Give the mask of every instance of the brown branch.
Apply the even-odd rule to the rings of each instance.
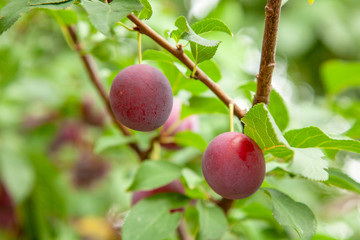
[[[186,228],[184,223],[183,220],[181,220],[177,229],[177,234],[179,238],[179,240],[189,240],[189,237],[188,239]]]
[[[91,80],[94,85],[101,96],[106,106],[107,110],[113,121],[118,127],[125,136],[131,136],[130,131],[123,125],[119,122],[112,111],[108,95],[105,89],[101,83],[100,77],[99,77],[97,69],[91,56],[83,52],[83,46],[79,43],[74,26],[68,26],[67,29],[69,34],[71,38],[75,49],[81,58],[82,61],[85,66]],[[129,145],[137,154],[140,160],[142,161],[146,159],[148,154],[141,151],[139,147],[134,143],[130,143]]]
[[[195,64],[189,57],[187,57],[182,48],[179,48],[172,45],[152,29],[133,14],[127,16],[129,20],[131,20],[137,27],[133,28],[141,33],[146,35],[152,39],[161,46],[177,58],[188,68],[193,71]],[[228,107],[230,103],[235,103],[226,93],[201,70],[197,68],[195,73],[194,78],[199,80],[205,84],[224,104]],[[241,109],[236,105],[234,104],[234,113],[237,117],[241,118],[245,115],[246,111]]]
[[[277,37],[279,20],[280,18],[281,4],[282,0],[268,0],[265,9],[265,15],[266,15],[262,49],[260,68],[259,73],[257,76],[257,89],[253,104],[261,103],[262,102],[268,105],[271,88],[271,83],[273,71],[275,67],[275,56]]]

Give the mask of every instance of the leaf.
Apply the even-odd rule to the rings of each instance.
[[[0,34],[1,34],[11,27],[19,18],[21,15],[29,10],[29,8],[27,4],[27,0],[12,0],[2,8],[0,12]]]
[[[219,207],[214,204],[206,204],[203,200],[199,200],[196,205],[199,215],[199,231],[196,238],[198,240],[215,240],[220,239],[227,229],[227,220],[225,215],[223,211]]]
[[[202,178],[196,173],[192,170],[188,168],[184,168],[182,171],[182,175],[184,178],[187,184],[190,189],[193,189],[199,184],[203,181],[203,178]]]
[[[152,8],[148,0],[140,0],[140,1],[143,6],[143,8],[140,13],[139,16],[140,19],[150,19],[151,15],[152,17],[153,12]]]
[[[181,16],[177,18],[175,22],[175,26],[178,28],[170,33],[170,37],[174,39],[176,42],[177,44],[179,40],[180,40],[182,35],[184,32],[188,32],[190,27],[187,22],[185,17],[183,16]]]
[[[197,62],[200,63],[206,60],[210,60],[215,54],[217,50],[218,46],[219,45],[213,46],[203,46],[192,42],[190,43],[191,49],[191,51],[195,59],[197,59]]]
[[[66,2],[71,1],[72,0],[28,0],[28,5],[30,6],[37,5],[50,4],[54,4]]]
[[[113,0],[110,4],[106,4],[98,0],[88,1],[90,0],[83,0],[82,4],[89,16],[90,21],[94,26],[96,28],[101,32],[108,36],[111,36],[111,30],[114,24],[124,18],[129,14],[134,11],[140,11],[143,7],[139,0]]]
[[[95,142],[95,146],[94,151],[98,154],[107,150],[111,148],[118,147],[135,141],[135,137],[128,137],[121,135],[118,135],[114,136],[105,136],[101,137]]]
[[[312,180],[320,181],[324,181],[328,180],[328,173],[326,170],[328,167],[328,162],[323,159],[324,155],[321,150],[312,148],[307,149],[291,148],[295,151],[294,158],[292,164],[287,168],[290,172],[301,175]]]
[[[270,94],[270,102],[268,106],[268,109],[275,121],[280,130],[283,131],[285,130],[289,122],[289,115],[285,104],[283,99],[282,98],[279,93],[274,90],[272,90]]]
[[[360,87],[360,62],[346,62],[338,60],[331,60],[324,63],[321,67],[321,72],[322,80],[328,93],[331,94],[337,94],[349,88],[354,87]]]
[[[354,124],[345,134],[346,136],[356,139],[360,139],[360,120],[357,120]]]
[[[182,89],[182,87],[181,85],[191,80],[185,78],[182,72],[172,63],[164,61],[160,61],[162,62],[158,62],[158,64],[162,71],[169,81],[171,85],[173,92],[174,96],[175,95],[179,92],[178,91]]]
[[[198,66],[202,71],[206,73],[206,75],[210,77],[214,82],[218,82],[221,78],[221,72],[218,65],[213,61],[212,60],[208,60],[208,61],[201,62]]]
[[[269,153],[276,157],[286,160],[292,159],[294,153],[293,152],[288,145],[287,141],[286,141],[273,119],[271,115],[266,108],[265,104],[261,103],[262,104],[257,104],[249,110],[242,120],[245,124],[244,133],[253,139],[259,146],[263,151],[265,155]]]
[[[288,196],[281,192],[275,189],[267,188],[262,189],[271,197],[272,201],[273,210],[273,214],[278,223],[284,226],[289,226],[293,228],[299,235],[303,239],[311,239],[316,232],[317,224],[315,217],[313,213],[309,207],[302,203],[295,201]]]
[[[122,227],[122,239],[127,240],[140,240],[159,239],[163,239],[173,232],[179,224],[182,214],[179,212],[170,212],[171,209],[175,209],[185,205],[190,200],[187,198],[179,194],[157,194],[142,200],[133,207],[128,215],[125,219],[125,221]]]
[[[67,1],[66,1],[58,3],[53,3],[45,4],[33,5],[32,4],[31,9],[35,8],[46,9],[59,10],[68,8],[73,4],[75,3],[75,0],[69,0]]]
[[[227,108],[226,107],[218,98],[202,97],[192,97],[189,101],[189,106],[185,105],[182,106],[181,119],[193,114],[206,113],[220,113],[227,114],[228,112]]]
[[[0,73],[1,71],[0,78],[0,87],[3,91],[7,85],[12,81],[16,79],[16,77],[21,69],[20,68],[20,61],[14,50],[14,49],[9,48],[7,47],[3,47],[5,48],[0,48],[0,57],[1,55],[0,62]]]
[[[180,89],[184,89],[196,95],[204,92],[208,90],[207,86],[201,82],[194,79],[188,79],[184,77],[185,74],[190,77],[191,71],[187,69],[186,73],[182,72],[177,66],[176,63],[180,62],[177,58],[166,52],[162,51],[150,50],[146,50],[143,54],[143,60],[148,60],[157,61],[160,67],[168,79],[172,87],[175,96]],[[221,78],[221,73],[219,68],[217,64],[213,61],[209,60],[198,64],[198,67],[208,76],[215,82],[218,82]]]
[[[360,142],[355,140],[345,139],[347,140],[342,140],[331,138],[328,136],[318,128],[313,126],[305,128],[287,131],[284,135],[290,145],[290,146],[300,148],[316,148],[329,149],[349,151],[353,152],[360,153]]]
[[[206,18],[204,19],[199,21],[191,25],[192,30],[197,34],[205,33],[207,32],[218,31],[226,33],[230,35],[230,36],[234,36],[233,35],[231,31],[227,25],[222,21],[218,19],[214,18]]]
[[[221,41],[216,41],[210,40],[203,38],[196,34],[193,30],[189,25],[185,17],[180,15],[175,22],[175,26],[179,28],[171,32],[170,36],[177,42],[181,39],[187,40],[191,43],[191,47],[192,53],[194,57],[197,61],[197,63],[207,60],[211,59],[214,55],[220,42]],[[199,29],[201,29],[199,24]],[[202,25],[203,27],[206,25]]]
[[[149,161],[143,162],[137,171],[134,178],[132,183],[128,189],[128,190],[132,191],[139,190],[150,190],[167,184],[181,176],[181,169],[179,166],[169,162],[160,160],[156,161]]]
[[[349,190],[360,194],[360,184],[350,177],[338,169],[332,168],[331,168],[328,170],[329,178],[325,183],[333,185],[339,187],[343,189]]]
[[[172,63],[177,59],[172,55],[166,52],[162,51],[152,50],[153,49],[149,49],[145,51],[144,52],[142,56],[143,60],[149,60],[165,62]]]
[[[178,145],[183,146],[185,147],[190,146],[197,148],[203,152],[204,152],[207,146],[207,144],[203,137],[200,135],[191,131],[183,131],[175,134],[174,139],[175,137],[175,141]]]
[[[30,193],[33,188],[35,180],[35,176],[33,167],[28,163],[27,159],[23,159],[22,156],[7,150],[0,151],[0,173],[1,179],[5,182],[8,189],[11,194],[9,195],[13,196],[15,202],[18,203],[22,202]]]

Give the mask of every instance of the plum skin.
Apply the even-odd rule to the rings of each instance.
[[[137,191],[133,193],[132,198],[131,205],[133,206],[137,203],[143,199],[159,193],[174,193],[185,194],[185,189],[181,182],[177,179],[168,184],[152,190],[145,190]]]
[[[260,148],[254,140],[244,134],[236,132],[226,132],[215,137],[210,143],[206,149],[202,158],[202,169],[205,179],[210,187],[217,193],[223,197],[229,199],[242,199],[248,197],[254,193],[260,188],[265,176],[265,163],[264,156]]]
[[[156,129],[165,123],[171,113],[173,102],[173,96],[171,87],[169,81],[163,73],[154,67],[144,64],[136,64],[128,67],[119,72],[112,83],[110,90],[110,103],[112,111],[118,120],[125,126],[134,130],[143,131],[151,131]]]

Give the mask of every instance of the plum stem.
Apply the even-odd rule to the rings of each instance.
[[[233,118],[234,116],[234,104],[232,103],[230,103],[229,106],[230,122],[230,132],[233,132],[234,130]]]
[[[153,146],[151,154],[151,159],[155,160],[159,160],[161,156],[161,148],[160,144],[158,140],[153,141]]]
[[[233,101],[220,87],[220,86],[213,81],[200,69],[196,65],[184,52],[182,48],[180,49],[172,45],[156,32],[146,24],[133,14],[130,14],[126,17],[136,25],[136,29],[141,33],[146,35],[155,41],[155,42],[177,58],[191,71],[195,71],[194,78],[199,80],[205,84],[226,106]],[[236,105],[234,105],[234,113],[238,118],[242,118],[245,115],[246,111],[240,108]]]
[[[142,53],[141,38],[141,34],[139,31],[137,35],[138,45],[138,57],[139,59],[138,60],[140,65],[142,62]]]
[[[116,23],[122,26],[128,30],[131,31],[136,31],[134,29],[129,27],[123,23],[122,22],[118,22]]]
[[[198,44],[195,44],[196,48],[196,52],[195,65],[192,72],[190,76],[192,78],[194,78],[196,73],[198,61]]]

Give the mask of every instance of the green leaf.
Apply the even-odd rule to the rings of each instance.
[[[198,64],[199,63],[212,58],[216,52],[220,41],[216,41],[210,40],[203,38],[196,34],[193,30],[189,25],[185,17],[181,16],[175,21],[175,26],[179,28],[171,32],[170,36],[177,42],[181,39],[187,40],[191,43],[191,47],[192,53]],[[205,25],[201,25],[204,27]],[[200,27],[199,25],[199,29],[201,29]]]
[[[167,184],[181,176],[181,169],[179,166],[169,162],[160,160],[156,161],[149,161],[143,162],[137,171],[134,178],[132,183],[128,189],[128,190],[132,191],[139,190],[150,190]]]
[[[122,230],[122,239],[127,240],[136,240],[163,239],[173,232],[179,224],[182,214],[179,212],[170,212],[171,209],[175,209],[185,205],[189,201],[186,197],[179,194],[173,194],[157,194],[141,201],[134,206],[126,218]]]
[[[188,76],[192,73],[188,69],[186,73],[181,72],[177,66],[176,68],[176,63],[180,62],[177,58],[166,52],[162,51],[150,50],[146,50],[143,54],[143,60],[148,60],[157,61],[159,66],[162,70],[168,79],[172,87],[175,96],[181,88],[182,89],[186,90],[196,95],[204,92],[208,90],[207,86],[201,82],[194,79],[189,79],[185,78],[184,73]],[[221,79],[221,74],[220,70],[218,66],[215,62],[210,60],[211,61],[205,61],[197,65],[199,68],[214,81],[217,82]]]
[[[174,39],[176,42],[177,43],[181,38],[183,33],[189,31],[190,27],[187,22],[185,17],[183,16],[181,16],[177,18],[175,22],[175,26],[178,28],[170,33],[170,37]]]
[[[118,147],[135,141],[135,136],[129,137],[122,135],[116,135],[114,136],[104,136],[99,138],[95,143],[94,151],[98,154],[107,150],[111,148]]]
[[[86,11],[89,15],[89,19],[96,29],[108,36],[111,36],[111,30],[114,24],[124,18],[129,14],[134,11],[140,11],[143,7],[139,0],[113,0],[110,4],[106,4],[98,0],[88,1],[90,0],[83,0],[82,4]]]
[[[328,170],[329,178],[325,183],[333,185],[339,187],[343,189],[349,190],[360,194],[360,184],[350,177],[338,169],[332,168],[331,168]]]
[[[0,78],[0,88],[5,89],[5,88],[11,81],[15,80],[18,73],[20,69],[20,61],[18,57],[15,53],[14,49],[13,49],[7,47],[3,48],[0,48],[0,54],[1,58],[0,59],[0,73],[1,71]]]
[[[178,145],[183,146],[185,147],[190,146],[197,148],[203,152],[204,152],[207,146],[207,144],[203,137],[200,135],[191,131],[183,131],[175,134],[174,139],[175,137],[175,141]]]
[[[288,171],[297,174],[301,175],[312,180],[320,181],[324,181],[328,180],[328,173],[326,170],[328,167],[328,162],[323,159],[324,155],[320,149],[308,148],[310,149],[291,148],[295,151],[294,158],[292,164],[288,167]]]
[[[54,4],[66,2],[71,1],[72,0],[28,0],[28,4],[29,6],[38,5],[50,4]]]
[[[191,25],[192,30],[197,34],[205,33],[207,32],[218,31],[226,33],[230,35],[230,36],[234,36],[233,35],[231,31],[227,25],[222,21],[218,19],[214,18],[206,18],[204,19],[199,21]]]
[[[183,89],[186,90],[195,95],[197,95],[204,92],[208,90],[208,88],[200,81],[198,81],[194,79],[189,79],[185,77],[185,73],[184,73],[173,63],[168,62],[164,61],[159,61],[158,64],[162,71],[165,75],[169,81],[172,87],[174,96],[175,94],[176,96],[178,92]]]
[[[204,46],[191,42],[190,44],[192,53],[195,59],[197,59],[197,62],[200,63],[204,61],[209,60],[214,56],[217,50],[218,46],[219,45],[213,46]]]
[[[34,185],[35,180],[35,176],[33,167],[29,163],[29,161],[16,153],[10,151],[4,150],[0,152],[0,174],[1,178],[5,183],[11,194],[14,198],[15,202],[18,203],[22,202],[30,193]]]
[[[143,60],[149,60],[165,62],[172,63],[177,59],[172,55],[166,52],[162,51],[152,50],[153,49],[149,49],[145,51],[144,52],[142,56]]]
[[[313,126],[305,128],[287,131],[284,135],[290,145],[290,146],[300,148],[318,148],[325,149],[342,150],[360,153],[360,142],[355,140],[351,140],[345,139],[347,140],[337,139],[331,138],[324,133],[318,128]]]
[[[189,101],[189,106],[185,105],[182,106],[181,119],[193,114],[206,113],[217,113],[228,114],[228,111],[226,107],[218,98],[202,97],[192,97]]]
[[[346,136],[356,139],[360,139],[360,120],[357,120],[354,124],[345,134]]]
[[[184,178],[187,184],[190,189],[193,189],[203,181],[203,178],[202,178],[196,173],[192,170],[188,168],[184,168],[182,171],[182,175]]]
[[[140,19],[150,19],[151,15],[152,17],[153,12],[152,8],[148,0],[140,0],[140,1],[143,6],[143,8],[140,13],[139,16]]]
[[[218,82],[221,78],[221,72],[218,65],[213,61],[212,60],[208,60],[208,61],[201,62],[198,66],[202,71],[206,73],[206,75],[210,77],[214,82]]]
[[[64,10],[60,9],[55,11],[53,10],[47,9],[43,10],[45,11],[57,21],[58,23],[59,24],[63,26],[69,26],[76,23],[77,21],[77,15],[75,11],[69,10]]]
[[[259,146],[263,151],[265,155],[269,153],[276,157],[286,160],[292,159],[294,153],[289,147],[287,142],[283,136],[280,131],[266,107],[265,104],[261,103],[256,105],[248,111],[246,115],[242,119],[245,125],[244,133],[253,139]]]
[[[341,92],[349,88],[354,87],[360,87],[360,62],[346,62],[338,60],[332,60],[324,63],[321,68],[321,72],[322,80],[328,93],[331,94],[336,94]]]
[[[198,234],[196,238],[198,240],[215,240],[220,239],[227,229],[227,220],[225,215],[223,211],[219,207],[214,204],[208,204],[201,200],[199,200],[196,205],[199,215],[199,230]]]
[[[289,115],[285,104],[283,99],[282,98],[279,93],[274,90],[272,90],[270,94],[270,102],[268,106],[268,109],[275,121],[280,130],[283,131],[285,130],[289,122]]]
[[[1,34],[11,27],[19,18],[22,14],[28,11],[29,9],[27,2],[27,0],[12,0],[2,8],[0,12],[0,34]]]
[[[289,226],[293,228],[299,235],[303,239],[311,239],[316,232],[317,224],[315,217],[313,213],[309,207],[302,203],[295,201],[288,196],[281,192],[275,189],[267,188],[262,189],[271,197],[272,201],[273,209],[273,213],[276,220],[283,226]]]
[[[59,10],[68,8],[74,4],[75,2],[75,0],[69,0],[67,1],[66,1],[58,3],[53,3],[45,4],[33,5],[32,4],[31,9],[36,8],[46,9]]]

